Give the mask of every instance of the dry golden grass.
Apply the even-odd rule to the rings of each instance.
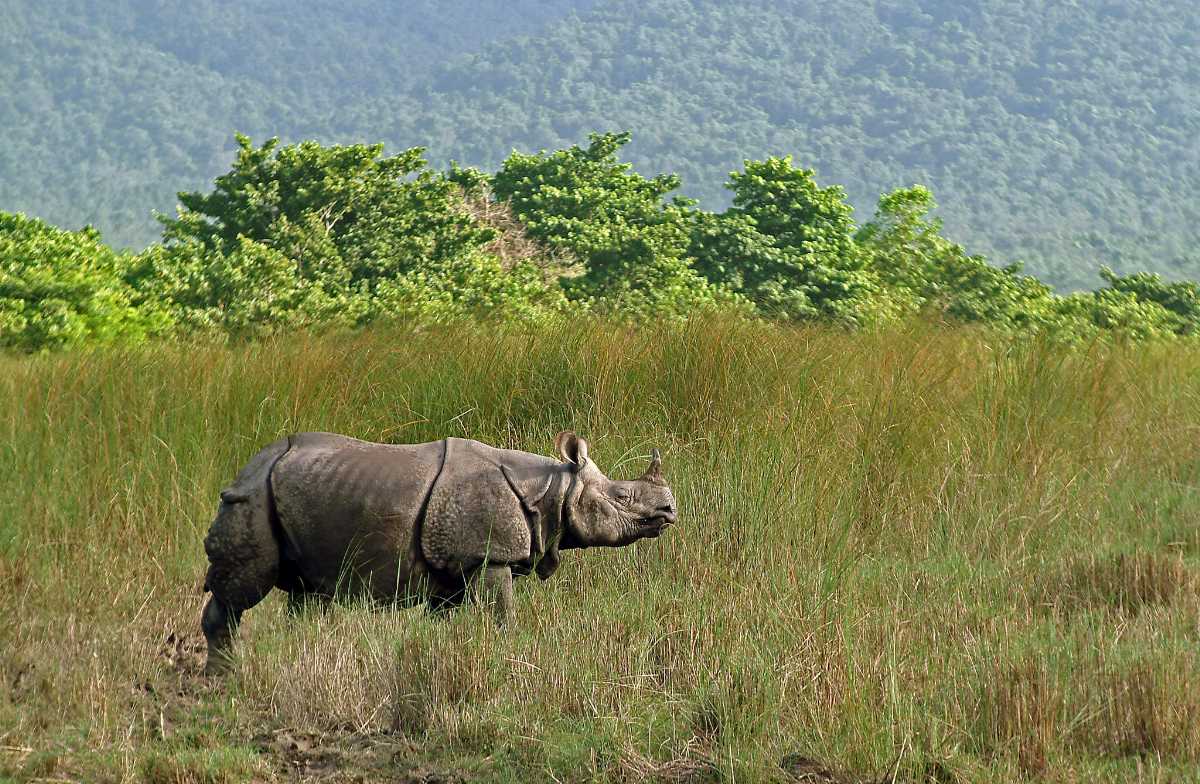
[[[0,778],[128,782],[319,781],[800,781],[1193,781],[1200,775],[1200,538],[1200,350],[1188,346],[1064,347],[919,326],[877,334],[708,321],[661,329],[565,323],[532,331],[460,328],[303,337],[235,348],[180,346],[0,360]],[[619,551],[571,553],[554,580],[519,584],[517,626],[501,633],[475,608],[437,619],[420,611],[341,606],[290,616],[276,597],[247,613],[233,674],[218,683],[199,677],[202,541],[220,488],[250,454],[282,433],[319,428],[382,441],[419,441],[455,434],[544,453],[567,426],[590,437],[597,462],[615,476],[635,473],[652,445],[661,447],[684,517],[666,538]]]
[[[1063,613],[1105,607],[1124,614],[1136,614],[1144,609],[1170,605],[1177,602],[1199,608],[1196,598],[1200,595],[1200,574],[1191,566],[1179,550],[1159,552],[1125,552],[1102,555],[1091,553],[1072,558],[1044,589],[1046,606]]]

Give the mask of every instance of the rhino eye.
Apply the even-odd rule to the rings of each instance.
[[[622,488],[617,488],[614,494],[617,501],[622,504],[628,504],[631,499],[631,494],[629,490]]]

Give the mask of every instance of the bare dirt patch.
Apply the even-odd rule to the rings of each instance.
[[[789,754],[782,759],[780,765],[791,781],[804,784],[853,784],[854,780],[816,760],[799,754]]]
[[[467,784],[468,779],[463,773],[403,761],[412,748],[402,737],[380,734],[302,732],[286,727],[261,734],[254,739],[254,745],[279,773],[283,780],[305,784],[364,784],[381,781],[394,782],[398,784]]]
[[[206,654],[206,643],[202,636],[171,632],[167,636],[159,650],[160,657],[164,659],[169,669],[181,676],[196,676],[203,672]]]

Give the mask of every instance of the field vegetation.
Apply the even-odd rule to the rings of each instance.
[[[1200,777],[1200,351],[1193,342],[1064,341],[908,320],[858,331],[720,317],[629,324],[570,314],[500,327],[466,323],[291,334],[246,343],[166,342],[0,357],[0,780],[108,782],[365,781],[631,781],[1186,782]],[[570,552],[553,580],[520,582],[516,626],[500,631],[475,607],[439,620],[416,610],[347,606],[290,616],[278,595],[246,615],[232,673],[221,681],[201,677],[202,540],[221,488],[250,454],[281,434],[318,428],[391,443],[458,435],[549,454],[554,434],[569,427],[591,438],[593,458],[614,477],[638,473],[656,445],[681,507],[680,524],[661,539],[618,551]]]

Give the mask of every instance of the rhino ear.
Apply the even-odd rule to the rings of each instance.
[[[563,431],[555,438],[555,447],[564,461],[573,464],[578,468],[582,468],[588,460],[588,442],[571,431]]]

